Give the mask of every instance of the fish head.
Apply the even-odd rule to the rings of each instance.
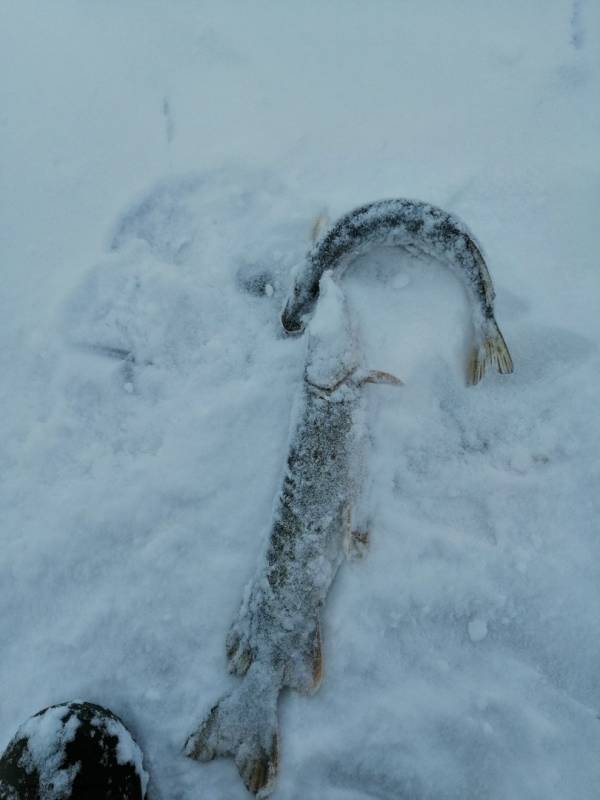
[[[344,293],[340,287],[334,280],[330,271],[326,271],[321,278],[318,290],[319,296],[315,311],[308,325],[307,350],[305,373],[306,382],[315,387],[330,392],[347,380],[359,367],[360,356],[357,334]]]
[[[319,295],[319,279],[309,280],[303,270],[298,270],[295,276],[292,287],[286,300],[281,316],[281,323],[285,333],[292,335],[301,334],[304,329],[304,323],[302,317],[312,310]]]

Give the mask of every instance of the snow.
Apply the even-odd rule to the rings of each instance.
[[[330,272],[326,271],[319,282],[319,302],[309,322],[306,338],[305,376],[307,381],[315,386],[331,390],[357,368],[359,363],[359,356],[356,345],[356,333],[353,329],[349,309],[346,303],[343,291],[335,282]]]
[[[468,628],[469,636],[472,642],[481,642],[487,635],[487,624],[485,620],[479,618],[475,618],[469,622]]]
[[[405,381],[398,389],[370,385],[369,549],[364,559],[342,565],[323,613],[324,681],[314,698],[288,693],[280,705],[281,753],[276,798],[390,799],[593,800],[600,780],[600,578],[598,420],[600,320],[596,233],[600,183],[599,6],[590,0],[441,4],[433,2],[255,4],[251,13],[235,2],[89,4],[6,0],[0,34],[2,164],[0,336],[1,606],[0,749],[23,720],[42,707],[79,697],[108,706],[124,720],[143,750],[151,798],[245,798],[246,792],[231,761],[198,764],[182,755],[183,744],[216,699],[237,684],[226,668],[224,639],[262,550],[286,454],[291,407],[304,370],[306,339],[281,336],[279,317],[292,272],[303,260],[312,223],[326,205],[332,220],[359,204],[386,197],[417,197],[459,215],[483,244],[497,295],[497,317],[516,365],[513,376],[488,373],[476,388],[464,386],[470,332],[467,302],[455,277],[437,262],[386,249],[364,254],[340,281],[357,319],[368,367],[387,370]]]

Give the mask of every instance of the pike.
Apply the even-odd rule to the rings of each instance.
[[[481,380],[488,365],[493,364],[501,374],[511,373],[513,369],[512,359],[495,318],[494,309],[495,294],[491,278],[480,247],[466,225],[457,217],[437,207],[420,201],[405,199],[389,199],[363,205],[339,218],[324,235],[318,236],[297,272],[281,316],[282,325],[287,333],[300,333],[303,328],[302,318],[312,310],[319,293],[319,281],[325,270],[340,272],[353,260],[376,246],[384,245],[403,248],[411,252],[432,257],[446,264],[460,280],[466,290],[470,306],[474,332],[474,343],[468,365],[468,382],[475,385]],[[322,216],[315,226],[315,233],[319,234],[323,220]]]
[[[200,761],[210,761],[216,756],[232,756],[247,789],[262,799],[270,794],[277,771],[278,757],[277,699],[285,687],[309,694],[316,691],[322,678],[321,609],[344,556],[366,545],[367,533],[352,533],[352,508],[356,502],[361,482],[361,452],[364,435],[364,384],[401,382],[389,373],[361,369],[357,338],[343,294],[328,271],[320,277],[320,299],[308,329],[304,380],[293,411],[289,450],[282,484],[276,500],[268,541],[254,578],[247,587],[241,609],[228,634],[226,644],[230,672],[243,678],[242,682],[214,705],[196,732],[187,739],[185,754]]]

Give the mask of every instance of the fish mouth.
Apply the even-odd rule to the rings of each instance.
[[[297,321],[290,318],[285,311],[281,314],[280,321],[285,334],[291,336],[296,336],[301,334],[304,330],[304,325],[301,321]]]

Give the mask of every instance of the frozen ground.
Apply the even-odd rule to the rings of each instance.
[[[38,2],[3,0],[0,30],[1,251],[0,578],[0,749],[28,715],[49,704],[81,697],[112,708],[129,725],[145,752],[154,799],[242,800],[247,795],[230,761],[200,765],[180,756],[184,739],[215,699],[234,683],[225,670],[224,637],[260,548],[285,456],[290,405],[302,373],[303,341],[280,338],[277,317],[290,269],[304,252],[311,220],[325,205],[334,216],[364,201],[393,195],[425,198],[463,216],[485,247],[498,293],[498,316],[517,368],[511,377],[488,376],[476,389],[464,387],[467,307],[458,285],[441,266],[378,251],[355,266],[344,282],[361,322],[371,366],[401,375],[405,388],[371,387],[371,549],[366,561],[344,565],[325,609],[325,678],[318,696],[283,698],[280,800],[549,800],[593,800],[600,784],[600,566],[599,504],[600,285],[597,239],[600,180],[600,6],[593,0],[278,3],[188,2]],[[269,271],[273,294],[255,297],[244,289],[255,275]]]

